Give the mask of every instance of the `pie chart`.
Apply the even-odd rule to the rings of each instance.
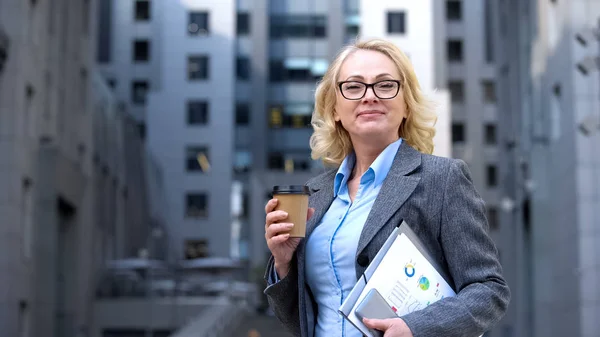
[[[430,285],[430,283],[428,279],[424,276],[419,279],[419,287],[424,291],[429,289]]]
[[[405,271],[406,276],[411,277],[413,277],[415,273],[415,269],[413,265],[409,263],[405,266],[404,272]]]

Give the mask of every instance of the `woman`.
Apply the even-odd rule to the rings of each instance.
[[[435,116],[431,103],[423,96],[409,58],[393,44],[383,40],[369,40],[344,48],[331,65],[317,88],[315,108],[312,122],[314,130],[310,143],[313,158],[338,166],[308,181],[311,191],[306,238],[302,240],[284,234],[294,225],[286,222],[287,213],[274,210],[278,200],[271,199],[265,207],[266,213],[265,237],[272,255],[265,274],[268,284],[265,292],[277,317],[294,334],[300,336],[361,336],[360,332],[339,315],[337,310],[393,229],[404,220],[411,226],[441,267],[445,268],[457,293],[457,297],[445,298],[425,308],[399,318],[380,320],[364,320],[366,326],[386,332],[384,337],[417,336],[478,336],[493,327],[504,316],[510,297],[509,289],[503,277],[496,248],[488,235],[484,203],[473,186],[467,166],[460,160],[432,156]]]

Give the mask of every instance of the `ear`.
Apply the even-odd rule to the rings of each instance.
[[[340,121],[340,118],[337,112],[334,109],[333,114],[333,116],[335,121],[338,122]]]

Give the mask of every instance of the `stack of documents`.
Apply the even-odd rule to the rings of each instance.
[[[398,317],[422,309],[439,300],[456,295],[449,283],[447,277],[426,250],[415,234],[404,221],[399,227],[395,229],[380,250],[339,309],[340,313],[365,335],[369,337],[374,337],[378,334],[368,329],[356,314],[356,310],[370,291],[375,288],[391,309]],[[360,312],[367,318],[377,318],[369,316],[370,305],[365,312]]]

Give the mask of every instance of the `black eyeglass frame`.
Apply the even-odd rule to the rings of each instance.
[[[382,80],[369,84],[364,82],[352,80],[350,81],[344,81],[338,82],[338,88],[343,97],[348,100],[359,100],[364,98],[368,89],[372,88],[374,94],[377,98],[382,99],[391,99],[396,98],[398,94],[402,85],[402,82],[398,80],[386,79],[387,80]],[[345,96],[341,86],[346,83],[359,83],[364,85],[365,87],[363,94],[358,98],[349,98]],[[383,82],[395,82],[397,85],[397,90],[395,94],[391,97],[381,98],[377,93],[375,89],[375,85]]]

